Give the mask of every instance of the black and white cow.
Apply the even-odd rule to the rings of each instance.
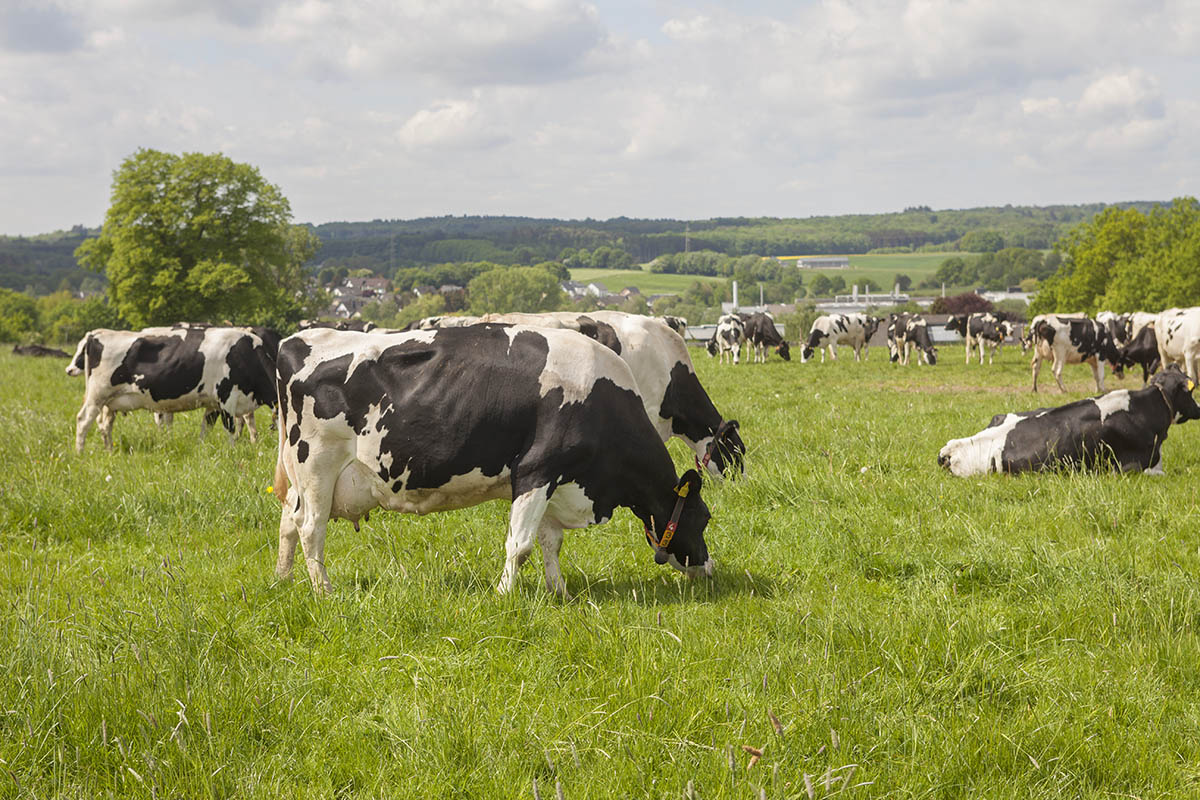
[[[257,438],[252,412],[260,405],[275,406],[274,361],[268,357],[261,339],[247,329],[198,326],[169,328],[150,328],[140,331],[92,330],[82,338],[66,371],[68,375],[86,375],[85,398],[77,417],[76,450],[82,452],[88,431],[98,418],[106,449],[112,448],[112,428],[115,412],[143,409],[170,413],[201,408],[221,411],[235,419],[248,419],[252,442]]]
[[[602,310],[591,312],[552,312],[540,314],[518,313],[487,315],[483,321],[573,330],[595,340],[612,350],[632,369],[647,415],[665,443],[672,436],[679,436],[696,455],[697,463],[719,478],[731,468],[743,473],[745,446],[739,434],[737,421],[723,419],[696,376],[686,344],[659,319],[641,315]]]
[[[1124,345],[1131,340],[1129,328],[1131,321],[1131,314],[1119,314],[1109,311],[1101,311],[1096,314],[1096,320],[1107,328],[1110,336],[1118,347]]]
[[[889,362],[898,363],[900,359],[900,347],[899,340],[907,325],[907,321],[910,315],[906,313],[891,313],[888,318],[888,323],[885,329],[887,345],[889,350]]]
[[[959,333],[965,339],[965,363],[970,363],[974,351],[978,348],[979,364],[983,364],[985,346],[989,347],[989,365],[993,362],[995,352],[1013,331],[1011,324],[991,312],[974,312],[976,313],[952,315],[946,324],[945,329]]]
[[[957,476],[969,476],[993,472],[1013,473],[1064,468],[1114,468],[1124,471],[1141,470],[1151,474],[1162,474],[1161,447],[1171,424],[1200,418],[1200,410],[1191,394],[1196,384],[1174,366],[1156,375],[1145,389],[1121,390],[1058,407],[997,416],[987,428],[973,436],[949,441],[939,452],[938,463]]]
[[[738,314],[728,314],[719,318],[716,329],[712,337],[706,344],[706,350],[710,356],[718,357],[720,362],[724,363],[726,353],[731,354],[732,364],[740,364],[740,356],[741,344],[744,337],[744,323]]]
[[[1154,324],[1160,358],[1163,365],[1174,363],[1180,364],[1193,381],[1200,380],[1200,307],[1167,309],[1159,314]]]
[[[558,559],[564,531],[608,520],[618,505],[628,507],[643,522],[658,563],[668,563],[692,576],[711,575],[713,565],[703,535],[710,514],[700,495],[700,475],[690,469],[678,480],[670,455],[647,418],[630,367],[607,347],[572,331],[480,323],[470,327],[388,334],[304,330],[282,342],[278,365],[281,422],[275,492],[282,502],[278,575],[290,576],[297,542],[301,542],[313,588],[330,591],[323,544],[329,518],[342,518],[356,523],[376,507],[419,514],[464,507],[503,497],[512,500],[505,566],[497,590],[511,591],[518,568],[538,541],[542,548],[548,589],[566,595]]]
[[[773,347],[783,360],[790,361],[790,349],[788,344],[778,332],[773,318],[769,314],[758,312],[749,316],[748,320],[744,324],[744,336],[746,340],[753,348],[755,362],[765,362],[767,358],[767,347]]]
[[[325,329],[333,329],[343,331],[352,331],[367,332],[375,329],[376,325],[372,322],[359,319],[347,319],[334,321],[312,320],[302,320],[298,325],[298,329],[303,330],[312,328]]]
[[[853,347],[856,361],[867,358],[869,353],[869,341],[876,331],[881,321],[880,318],[861,313],[833,314],[820,316],[813,322],[808,339],[801,352],[802,362],[810,360],[818,349],[822,351],[822,361],[824,361],[824,348],[828,348],[831,359],[836,359],[836,349],[838,344],[844,344]]]
[[[896,331],[896,344],[899,360],[902,365],[908,365],[913,349],[918,352],[918,356],[915,360],[919,367],[923,359],[927,365],[935,365],[937,358],[937,349],[933,344],[932,339],[929,333],[927,321],[921,315],[903,315],[905,319],[896,321],[897,328],[903,323],[903,328]]]
[[[1149,379],[1161,366],[1161,360],[1154,325],[1144,325],[1139,330],[1136,336],[1120,350],[1121,362],[1124,367],[1140,366],[1143,370],[1143,384],[1147,383]]]
[[[1158,316],[1158,312],[1144,312],[1138,311],[1127,314],[1127,332],[1126,341],[1133,341],[1144,327],[1149,326],[1153,326]]]
[[[664,315],[661,319],[664,323],[681,337],[686,338],[688,324],[686,319],[682,317],[670,315]]]
[[[1087,363],[1091,368],[1098,392],[1103,392],[1104,362],[1108,362],[1118,377],[1123,377],[1121,358],[1105,326],[1092,319],[1067,316],[1040,315],[1031,323],[1029,334],[1033,341],[1034,353],[1031,364],[1033,382],[1032,391],[1037,392],[1037,381],[1042,360],[1051,360],[1053,374],[1061,392],[1066,391],[1061,379],[1062,368],[1067,364]]]

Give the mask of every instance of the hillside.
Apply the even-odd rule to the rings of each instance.
[[[390,278],[398,268],[445,263],[487,261],[502,264],[530,264],[563,258],[564,252],[579,252],[572,267],[596,267],[615,252],[626,262],[644,263],[666,253],[707,250],[734,256],[752,254],[768,256],[863,253],[882,248],[920,250],[925,257],[939,262],[942,251],[987,249],[999,246],[1044,249],[1051,247],[1064,232],[1111,206],[1100,203],[1068,206],[1013,206],[937,211],[922,206],[891,214],[827,216],[803,219],[723,218],[704,220],[641,219],[569,220],[492,216],[452,216],[406,220],[375,220],[368,222],[336,222],[310,226],[324,245],[308,266],[315,271],[323,267],[367,269]],[[97,276],[78,268],[72,255],[81,240],[97,232],[78,226],[72,230],[31,237],[0,237],[0,287],[42,294],[67,286],[77,289],[90,277],[94,285]],[[1158,202],[1116,203],[1117,207],[1148,210]],[[854,260],[852,268],[877,266],[889,273],[897,270]]]

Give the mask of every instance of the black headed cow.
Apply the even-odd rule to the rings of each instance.
[[[762,312],[758,312],[749,316],[744,325],[744,336],[754,349],[754,362],[765,362],[767,358],[767,347],[773,347],[783,360],[790,361],[790,349],[788,344],[778,332],[772,317]]]
[[[608,520],[617,506],[627,506],[642,521],[657,560],[694,576],[711,574],[712,566],[703,534],[710,515],[700,495],[700,476],[691,469],[678,480],[671,456],[648,420],[630,367],[609,349],[575,332],[483,323],[470,327],[390,334],[303,330],[281,343],[278,370],[281,416],[275,491],[282,503],[278,575],[290,575],[297,541],[301,542],[313,588],[331,590],[323,553],[327,521],[332,517],[357,521],[376,507],[418,514],[470,506],[501,497],[512,500],[505,564],[498,591],[512,590],[518,569],[537,540],[542,548],[548,589],[567,594],[557,559],[565,530]]]
[[[1143,370],[1143,384],[1147,383],[1149,379],[1161,366],[1161,361],[1154,325],[1143,325],[1134,338],[1120,350],[1120,360],[1124,367],[1140,366]]]
[[[1171,424],[1200,418],[1200,410],[1192,396],[1195,383],[1174,366],[1156,375],[1145,389],[1121,390],[1058,407],[997,416],[989,426],[974,436],[949,441],[939,452],[938,462],[957,476],[968,476],[994,472],[1013,473],[1054,469],[1115,468],[1124,471],[1141,470],[1151,474],[1162,474],[1161,448]]]
[[[203,326],[151,328],[140,331],[91,330],[80,342],[67,370],[67,375],[86,375],[85,398],[77,417],[76,449],[82,452],[88,431],[98,418],[106,448],[111,449],[114,412],[141,409],[170,413],[202,408],[220,411],[235,419],[248,419],[252,442],[256,437],[252,413],[259,405],[275,406],[274,364],[267,354],[261,339],[246,329]]]
[[[919,367],[922,361],[930,365],[935,365],[937,360],[937,350],[929,333],[927,321],[919,315],[904,315],[905,319],[896,321],[897,327],[903,322],[903,329],[896,332],[896,344],[901,365],[908,365],[913,350],[917,351],[916,363]]]
[[[1031,364],[1033,382],[1032,391],[1037,392],[1037,380],[1042,360],[1051,360],[1053,373],[1060,391],[1066,391],[1061,379],[1062,368],[1067,364],[1086,363],[1091,367],[1098,391],[1103,392],[1104,362],[1108,362],[1118,377],[1123,377],[1121,358],[1105,326],[1092,319],[1069,316],[1041,315],[1031,323],[1030,332],[1034,345],[1034,354]]]
[[[744,323],[738,314],[727,314],[718,319],[717,326],[712,337],[706,344],[706,350],[710,356],[718,357],[720,362],[724,362],[726,354],[730,354],[732,363],[736,365],[740,362],[740,356],[741,344],[744,337]]]
[[[739,473],[744,470],[745,445],[740,437],[737,421],[723,419],[697,378],[686,344],[659,319],[617,311],[520,313],[488,315],[483,321],[577,331],[611,349],[626,362],[632,371],[648,417],[665,443],[671,436],[678,436],[695,452],[698,466],[716,476],[726,474],[731,467]]]

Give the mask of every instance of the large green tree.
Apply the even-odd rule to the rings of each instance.
[[[1135,209],[1111,208],[1069,232],[1058,245],[1064,259],[1056,273],[1044,282],[1031,308],[1031,313],[1111,310],[1120,312],[1200,305],[1200,205],[1194,197],[1178,198],[1169,206],[1157,207],[1146,215]]]
[[[290,205],[277,186],[267,182],[255,167],[235,162],[220,154],[171,154],[142,148],[123,162],[114,175],[111,203],[99,238],[86,240],[75,252],[81,265],[108,275],[110,297],[118,313],[134,326],[172,323],[183,320],[270,324],[286,328],[309,312],[303,264],[320,246],[311,230],[291,224]]]
[[[503,267],[488,271],[471,280],[468,290],[472,312],[478,314],[493,312],[538,312],[556,310],[562,306],[565,296],[555,275],[538,267]]]

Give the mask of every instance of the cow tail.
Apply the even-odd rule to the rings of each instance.
[[[284,465],[284,453],[287,442],[286,440],[284,420],[282,414],[277,424],[278,432],[278,445],[277,458],[272,489],[274,495],[281,504],[286,503],[287,498],[288,484],[286,472]]]

